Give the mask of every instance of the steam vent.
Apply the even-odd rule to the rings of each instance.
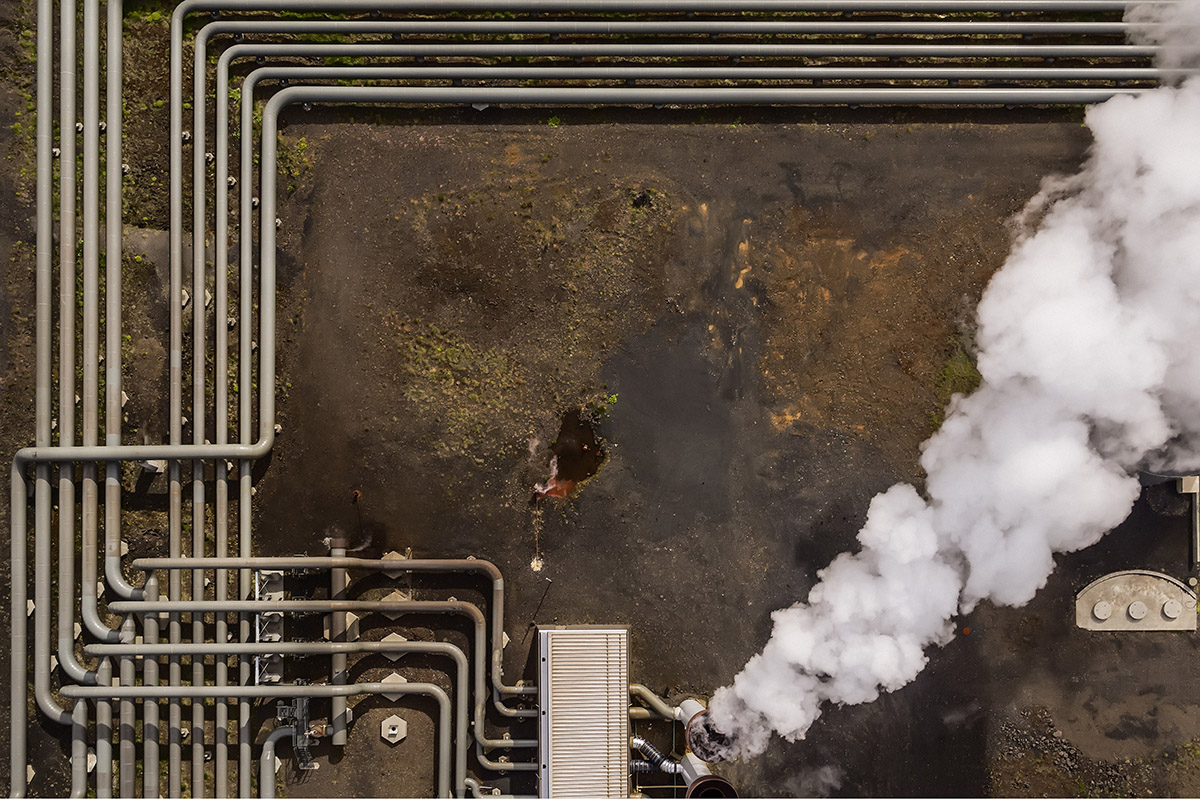
[[[1200,683],[1194,673],[1200,546],[1200,250],[1200,0],[0,0],[0,256],[0,436],[10,457],[8,580],[4,774],[14,797],[643,797],[1200,796]]]

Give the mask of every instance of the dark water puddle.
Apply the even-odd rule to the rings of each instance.
[[[546,482],[535,485],[532,503],[548,497],[564,498],[569,496],[579,484],[596,474],[605,457],[602,440],[597,436],[593,420],[577,408],[564,413],[559,435],[551,446],[550,476]]]

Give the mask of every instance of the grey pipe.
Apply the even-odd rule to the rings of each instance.
[[[400,684],[384,683],[362,683],[337,686],[331,685],[304,685],[272,684],[227,687],[223,690],[225,698],[248,697],[252,698],[345,697],[366,694],[419,694],[433,697],[439,705],[438,728],[438,756],[437,781],[439,797],[450,797],[450,729],[451,725],[449,700],[444,690],[433,684],[412,682]],[[62,689],[63,696],[73,698],[102,698],[101,703],[112,697],[119,699],[157,697],[206,698],[214,696],[211,686],[184,686],[172,687],[120,686],[107,689],[102,686],[67,686]]]
[[[115,613],[181,612],[188,613],[202,610],[215,613],[230,612],[278,612],[331,613],[335,611],[398,611],[402,613],[453,613],[466,615],[471,619],[474,627],[475,650],[478,655],[485,652],[485,618],[475,605],[461,601],[435,601],[295,600],[278,601],[227,601],[219,603],[208,601],[116,601],[109,607]],[[479,746],[490,749],[529,749],[537,747],[537,739],[490,739],[485,735],[483,703],[486,691],[482,658],[477,657],[475,672],[475,736]]]
[[[343,748],[347,742],[347,706],[344,698],[334,698],[332,702],[331,721],[332,732],[331,745]],[[344,567],[335,567],[330,570],[330,599],[337,601],[346,600],[347,572]],[[346,613],[342,611],[334,611],[330,618],[330,639],[334,642],[346,642]],[[347,662],[345,654],[335,653],[331,656],[331,682],[335,684],[343,684],[347,682]],[[344,557],[346,553],[345,547],[330,548],[330,554],[332,558]]]
[[[217,237],[214,241],[214,327],[215,331],[214,358],[214,427],[216,444],[223,445],[228,442],[229,418],[228,373],[228,326],[225,322],[229,312],[228,281],[228,244]],[[220,166],[214,189],[214,211],[218,219],[228,218],[228,188],[223,172],[227,170],[229,145],[227,133],[228,123],[228,91],[218,95],[216,128],[215,161]],[[229,492],[227,462],[219,459],[215,465],[215,557],[229,556]],[[228,793],[228,727],[229,705],[218,703],[215,710],[215,730],[214,797],[223,799]],[[229,578],[228,570],[218,569],[215,575],[215,597],[218,601],[227,599]],[[225,658],[219,658],[215,665],[216,686],[227,686],[229,665]],[[218,615],[216,622],[216,640],[223,642],[228,641],[228,625],[225,615]],[[239,514],[248,517],[249,496],[239,507]],[[241,661],[234,658],[235,668]]]
[[[74,0],[60,0],[60,114],[59,137],[60,157],[59,310],[59,444],[69,446],[74,443],[75,423],[75,315],[76,207],[78,199],[75,178],[76,156],[76,36],[77,14]],[[95,673],[82,667],[75,658],[73,624],[76,618],[74,597],[75,511],[75,486],[74,465],[59,466],[58,617],[58,660],[64,672],[72,681],[95,683]]]
[[[136,750],[134,738],[134,730],[136,723],[134,701],[130,699],[122,699],[119,705],[119,727],[118,731],[119,751],[119,787],[121,797],[134,797],[136,778],[135,772]],[[128,656],[119,657],[119,684],[125,686],[136,685],[134,659]],[[133,643],[135,636],[135,627],[132,615],[126,615],[121,625],[121,639],[123,643]]]
[[[487,797],[492,798],[507,798],[510,800],[517,797],[527,797],[514,795],[489,793],[485,795],[482,792],[483,787],[478,780],[469,777],[466,781],[467,788],[471,791],[471,796],[475,798]]]
[[[294,728],[290,726],[285,726],[274,729],[264,742],[262,747],[259,780],[259,797],[264,798],[275,798],[276,774],[274,763],[275,759],[275,743],[283,738],[294,737]]]
[[[159,701],[154,698],[147,698],[143,703],[143,797],[155,798],[160,796],[159,752]],[[127,644],[114,646],[128,648],[136,653],[158,646],[159,628],[159,614],[149,614],[142,617],[144,644]],[[157,657],[143,659],[143,684],[150,686],[159,686],[159,663]],[[147,574],[144,585],[145,595],[155,598],[159,596],[157,576],[152,572]]]
[[[455,663],[455,716],[456,746],[455,786],[461,791],[465,784],[466,746],[468,690],[467,686],[468,664],[466,656],[460,647],[448,642],[405,641],[397,642],[370,641],[333,643],[306,642],[245,643],[225,642],[202,643],[125,645],[99,644],[85,646],[85,653],[101,656],[132,655],[143,657],[145,664],[155,663],[157,656],[170,654],[257,655],[274,654],[304,656],[337,653],[347,654],[368,653],[432,653],[451,657]],[[147,685],[156,685],[148,680]]]
[[[193,164],[192,310],[192,379],[193,385],[191,423],[194,445],[205,445],[206,336],[207,318],[204,294],[206,290],[205,181],[205,150],[204,53],[202,48],[194,47],[197,79],[194,84],[196,98],[193,110],[192,144]],[[203,461],[193,459],[191,463],[192,475],[192,556],[199,559],[205,557],[205,466]],[[205,710],[203,703],[193,703],[191,740],[192,758],[192,797],[203,798],[205,790],[204,759]],[[191,597],[195,600],[205,598],[203,570],[193,569],[191,573]],[[205,683],[205,659],[192,657],[192,683],[199,686]],[[192,614],[192,641],[205,639],[202,615]],[[262,391],[275,391],[273,386]]]
[[[478,13],[493,12],[663,12],[672,13],[695,12],[806,12],[889,11],[934,12],[975,11],[989,12],[1018,11],[1073,11],[1080,12],[1123,11],[1128,3],[1123,0],[374,0],[249,0],[241,4],[230,0],[183,0],[173,14],[181,19],[189,13],[208,11],[286,11],[322,9],[356,11],[409,11],[423,13],[457,11]]]
[[[291,78],[333,78],[335,70],[350,75],[378,72],[384,77],[395,79],[407,78],[421,80],[469,79],[474,80],[658,80],[675,81],[698,80],[900,80],[909,79],[932,80],[1156,80],[1174,72],[1148,67],[906,67],[900,66],[878,67],[759,67],[749,66],[709,67],[581,66],[577,67],[457,66],[412,66],[392,67],[375,65],[359,67],[329,67],[305,66],[302,73],[297,67],[265,67],[256,71],[266,74],[260,80],[274,78],[276,70],[289,69]],[[247,55],[272,56],[353,56],[380,57],[395,56],[394,45],[382,44],[314,45],[236,44],[222,51],[217,80],[233,59]],[[229,134],[220,123],[220,109],[218,105],[218,143]]]
[[[113,778],[112,770],[114,761],[112,750],[112,702],[104,695],[100,695],[97,700],[96,725],[96,798],[108,798],[112,796]],[[102,659],[98,667],[98,686],[87,688],[106,693],[113,691],[118,687],[112,687],[112,673],[111,662],[107,659]],[[64,696],[72,686],[63,687]]]
[[[145,558],[134,560],[133,567],[140,570],[157,569],[177,571],[183,569],[247,568],[260,569],[360,569],[378,571],[441,572],[464,572],[482,574],[492,581],[492,597],[490,606],[492,653],[491,681],[496,692],[511,695],[531,695],[536,693],[536,687],[512,687],[504,685],[501,676],[501,663],[503,636],[504,581],[499,569],[489,561],[477,559],[426,559],[378,560],[344,557],[331,558],[309,557],[269,557],[241,559],[177,559]],[[497,704],[499,712],[508,716],[536,716],[536,711],[529,713]]]
[[[10,538],[11,603],[10,610],[11,630],[10,653],[10,793],[13,797],[24,797],[26,788],[26,759],[28,671],[27,612],[27,552],[26,519],[28,507],[27,484],[22,463],[14,461],[11,470],[11,484],[10,505],[13,529]]]
[[[615,57],[819,57],[928,57],[941,58],[1150,57],[1157,52],[1157,46],[1141,45],[998,44],[906,44],[884,43],[794,44],[726,43],[516,43],[423,43],[397,46],[396,55],[431,57]],[[354,21],[255,21],[236,20],[211,23],[197,32],[195,56],[197,66],[202,67],[208,41],[214,36],[226,33],[319,33],[343,35],[393,33],[406,30],[425,31],[442,26],[451,33],[459,23],[424,23],[390,20]],[[504,22],[465,23],[472,30],[494,30],[498,33],[507,33],[522,27],[526,23]],[[657,33],[655,22],[628,23],[641,33]],[[541,25],[570,32],[573,23],[548,22]],[[203,111],[196,106],[195,128],[203,126]],[[203,152],[198,144],[195,152]]]
[[[109,455],[112,456],[112,452],[109,452]],[[31,454],[36,456],[36,453],[33,453]],[[50,459],[47,459],[47,461],[50,461]],[[14,564],[16,564],[16,561],[14,561]],[[23,560],[22,563],[23,565]]]
[[[97,445],[98,411],[97,406],[98,374],[98,227],[99,115],[98,0],[84,0],[83,159],[83,195],[82,212],[83,287],[82,439],[85,446]],[[83,547],[81,603],[84,623],[95,636],[105,635],[101,629],[108,629],[100,622],[96,593],[97,571],[97,489],[95,464],[84,464],[83,469],[82,511]]]
[[[123,265],[122,148],[123,86],[122,58],[123,0],[107,0],[106,47],[106,184],[105,223],[106,227],[105,264],[106,336],[105,359],[105,445],[113,446],[121,444],[122,404],[122,315],[121,294]],[[105,545],[104,568],[107,585],[121,597],[138,597],[141,592],[126,581],[121,569],[121,495],[119,462],[109,461],[106,466],[105,489]]]
[[[87,748],[88,708],[87,701],[83,699],[77,699],[73,705],[71,737],[71,773],[72,777],[70,797],[75,798],[87,797]]]
[[[36,443],[48,447],[51,443],[52,316],[51,312],[53,248],[52,147],[53,87],[53,2],[39,0],[37,8],[37,46],[36,135],[38,147],[36,167],[36,199],[38,214],[36,230],[36,314],[35,391]],[[43,713],[61,724],[70,724],[72,714],[57,704],[49,690],[50,589],[49,574],[51,543],[48,536],[35,536],[35,557],[34,618],[35,632],[34,673],[36,702]],[[27,542],[23,535],[20,545],[20,573],[13,566],[13,624],[27,625],[26,584],[28,577],[26,560]],[[51,522],[49,470],[39,466],[35,472],[35,531],[48,531]],[[15,651],[10,655],[15,665],[21,665],[21,718],[25,717],[26,666],[27,650],[22,650],[20,656]],[[14,795],[23,796],[26,764],[16,765],[14,755],[13,772]],[[12,706],[14,750],[20,737],[20,749],[24,752],[26,731],[16,729],[17,708]],[[22,518],[27,511],[28,495],[16,497],[15,490],[12,497],[13,509],[20,505]],[[14,529],[14,556],[18,546]],[[16,588],[20,582],[19,604]]]
[[[1000,34],[1121,35],[1131,26],[1125,22],[1030,21],[1021,19],[998,21],[957,21],[940,19],[916,21],[867,21],[830,18],[812,20],[735,19],[723,18],[704,20],[502,20],[417,20],[355,21],[331,20],[324,24],[340,26],[329,30],[334,32],[359,33],[373,29],[368,27],[401,22],[407,32],[422,34],[625,35],[655,34],[662,35],[707,35],[898,34],[954,34],[959,35]],[[307,20],[253,20],[244,24],[256,26],[246,31],[265,30],[274,25],[286,26]]]

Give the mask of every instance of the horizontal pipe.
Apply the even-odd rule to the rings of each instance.
[[[399,53],[419,57],[503,57],[558,58],[612,57],[633,58],[661,57],[722,58],[892,57],[947,58],[1152,58],[1158,51],[1157,47],[1131,44],[1107,45],[1070,44],[848,44],[666,43],[581,43],[559,44],[509,43],[502,44],[482,43],[423,43],[396,46]]]
[[[484,574],[494,581],[503,580],[500,571],[492,562],[481,559],[369,559],[345,556],[341,557],[323,556],[289,556],[291,557],[161,558],[152,557],[135,559],[132,563],[133,569],[145,571],[161,570],[222,569],[291,570],[306,569],[329,569],[338,568],[383,571],[410,572],[471,572]]]
[[[323,9],[345,11],[407,11],[425,13],[456,11],[481,13],[494,12],[599,12],[603,13],[624,12],[708,13],[893,11],[898,12],[1031,12],[1060,11],[1083,12],[1123,12],[1128,3],[1123,0],[247,0],[241,3],[230,0],[185,0],[176,7],[175,15],[182,18],[190,13],[210,11],[294,11]]]
[[[226,26],[235,26],[244,33],[264,32],[280,33],[321,31],[339,34],[371,33],[399,25],[405,33],[425,34],[628,35],[717,35],[756,34],[764,35],[813,34],[944,34],[964,35],[993,34],[1120,35],[1133,26],[1123,21],[1096,22],[1019,20],[989,21],[934,20],[912,21],[868,21],[839,19],[799,20],[760,19],[654,20],[401,20],[238,20],[213,23],[203,28],[200,35],[219,35],[226,32]],[[1162,27],[1152,23],[1148,27]]]
[[[450,712],[449,699],[444,690],[434,684],[424,683],[391,683],[374,682],[342,685],[317,685],[267,684],[223,687],[186,685],[180,686],[64,686],[61,691],[64,697],[75,698],[125,699],[166,698],[212,698],[218,701],[231,698],[321,698],[370,694],[420,694],[433,697],[439,705],[438,738],[438,791],[440,797],[449,797]]]

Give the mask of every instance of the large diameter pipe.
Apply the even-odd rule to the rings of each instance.
[[[155,798],[160,796],[159,743],[159,701],[155,698],[147,698],[143,704],[143,797]],[[130,648],[132,655],[158,645],[159,631],[159,614],[151,614],[143,616],[143,644],[117,645]],[[157,657],[143,658],[143,683],[149,686],[159,686],[159,663]],[[157,577],[152,571],[147,576],[144,586],[147,595],[155,598],[159,596]]]
[[[83,699],[77,699],[73,705],[71,736],[71,769],[72,779],[70,797],[75,798],[87,797],[87,749],[88,709],[87,701]]]
[[[283,726],[273,730],[263,743],[261,754],[259,781],[259,797],[264,798],[274,798],[276,785],[275,754],[275,747],[277,742],[285,738],[294,738],[295,731],[292,726]]]
[[[347,742],[347,706],[345,698],[334,697],[332,701],[331,720],[332,733],[331,742],[333,746],[344,747]],[[330,599],[337,601],[346,600],[347,572],[344,567],[335,567],[330,570]],[[346,642],[347,617],[345,611],[334,611],[330,618],[330,639],[334,642]],[[331,682],[335,684],[343,684],[347,682],[347,660],[345,655],[335,652],[331,657]],[[346,551],[344,546],[337,546],[330,549],[331,558],[345,557]]]

